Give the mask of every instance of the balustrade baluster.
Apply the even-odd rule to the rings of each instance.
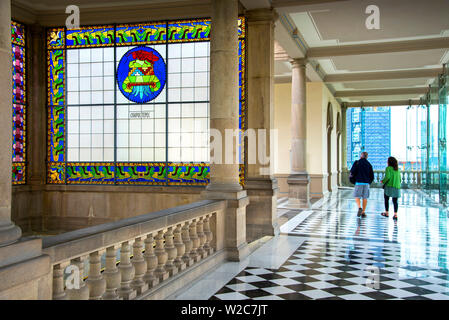
[[[168,257],[168,255],[164,247],[164,241],[163,232],[164,231],[160,230],[155,238],[156,242],[155,254],[156,254],[158,261],[158,265],[155,271],[155,274],[158,278],[160,282],[166,280],[169,276],[165,268],[165,265],[167,261]]]
[[[104,273],[103,275],[106,281],[106,291],[102,298],[105,300],[115,300],[119,299],[117,292],[120,285],[121,279],[121,274],[117,266],[117,246],[111,246],[106,249],[106,261]]]
[[[210,221],[211,215],[209,214],[208,216],[207,214],[204,220],[204,226],[203,224],[204,229],[204,232],[206,237],[206,241],[204,245],[204,250],[210,255],[214,252],[214,248],[211,245],[211,243],[213,239],[213,234],[210,228]]]
[[[74,282],[78,280],[78,288],[66,288],[67,296],[69,300],[89,300],[89,288],[84,281],[84,267],[87,256],[82,256],[71,261],[71,264],[77,268],[76,274],[78,275],[74,278]],[[71,284],[75,286],[75,283]]]
[[[137,291],[137,295],[141,295],[141,294],[149,289],[148,284],[144,282],[143,278],[147,269],[147,264],[143,256],[143,242],[140,237],[135,239],[133,246],[133,254],[132,263],[135,269],[135,273],[134,278],[131,284],[132,288]]]
[[[174,261],[177,255],[177,250],[175,246],[174,245],[173,237],[174,237],[173,233],[173,229],[171,226],[165,233],[164,237],[165,239],[165,250],[167,253],[167,261],[165,265],[165,268],[171,277],[172,276],[176,275],[178,273],[178,269],[174,263]]]
[[[135,269],[133,265],[130,260],[130,247],[129,242],[125,242],[121,244],[120,255],[120,261],[119,268],[121,275],[121,284],[117,294],[123,299],[126,300],[130,300],[136,297],[137,294],[135,290],[131,287],[131,283],[134,277],[135,273]]]
[[[208,254],[207,251],[205,251],[203,247],[206,241],[206,237],[203,231],[203,217],[201,217],[198,219],[197,226],[197,235],[199,239],[199,245],[197,249],[198,255],[203,259],[208,256],[206,255]]]
[[[182,271],[186,269],[186,265],[182,258],[185,252],[185,245],[182,240],[182,236],[181,231],[182,225],[180,224],[178,225],[177,225],[174,231],[174,244],[177,250],[177,255],[174,261],[175,266],[177,267],[178,271]]]
[[[147,270],[144,276],[144,281],[149,285],[149,289],[155,286],[159,283],[159,279],[154,275],[154,271],[156,268],[158,264],[158,260],[155,254],[154,253],[153,242],[154,244],[154,239],[152,234],[149,234],[145,240],[145,251],[144,256],[146,260],[147,264]]]
[[[106,289],[106,282],[101,272],[101,255],[100,251],[94,251],[89,256],[89,272],[87,280],[87,284],[89,288],[89,300],[97,300],[101,299]]]
[[[185,246],[185,252],[182,258],[182,259],[188,268],[189,267],[193,264],[193,261],[191,257],[190,258],[190,253],[192,249],[192,242],[190,238],[189,231],[189,227],[190,223],[186,222],[183,226],[181,231],[182,233],[182,240]]]
[[[189,231],[189,235],[192,242],[192,248],[190,252],[190,256],[194,262],[198,262],[200,260],[200,256],[198,254],[197,249],[199,246],[200,241],[197,235],[197,231],[196,226],[197,223],[196,220],[193,220],[190,225]]]
[[[67,300],[67,295],[64,289],[64,273],[65,265],[63,264],[57,264],[53,266],[53,300]]]

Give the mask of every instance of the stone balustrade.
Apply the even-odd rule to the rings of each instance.
[[[406,170],[401,172],[401,180],[402,184],[401,188],[406,189],[420,189],[425,186],[430,189],[438,189],[439,179],[439,171],[418,171]],[[384,170],[374,170],[374,176],[375,178],[371,186],[374,187],[382,187],[381,181],[384,176]],[[346,186],[351,186],[349,179],[349,171],[342,171],[342,184]]]
[[[219,251],[225,251],[223,247],[224,239],[224,214],[226,207],[226,201],[216,200],[205,200],[191,204],[122,220],[78,230],[43,239],[43,251],[51,257],[53,269],[53,300],[64,299],[76,300],[99,299],[110,300],[121,299],[126,300],[143,298],[169,281],[180,281],[181,277]]]

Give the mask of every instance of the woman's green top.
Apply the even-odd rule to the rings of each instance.
[[[399,169],[394,171],[394,167],[388,166],[385,170],[385,175],[383,180],[381,182],[386,183],[385,190],[385,194],[388,196],[397,198],[400,197],[401,179],[401,175]]]

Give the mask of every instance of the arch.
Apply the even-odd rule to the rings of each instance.
[[[341,148],[341,142],[342,130],[342,126],[341,111],[337,112],[336,134],[337,160],[337,185],[340,186],[342,185],[341,180],[341,153],[342,155]]]
[[[327,162],[328,184],[327,182],[329,192],[332,192],[332,131],[334,127],[333,107],[331,103],[329,101],[327,108],[327,122],[326,126],[327,130]]]
[[[327,130],[331,132],[334,126],[333,115],[333,108],[331,103],[329,101],[327,109]]]

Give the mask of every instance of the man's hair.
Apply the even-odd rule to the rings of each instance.
[[[368,157],[368,153],[366,152],[362,152],[361,154],[361,158],[363,158],[367,159]]]

